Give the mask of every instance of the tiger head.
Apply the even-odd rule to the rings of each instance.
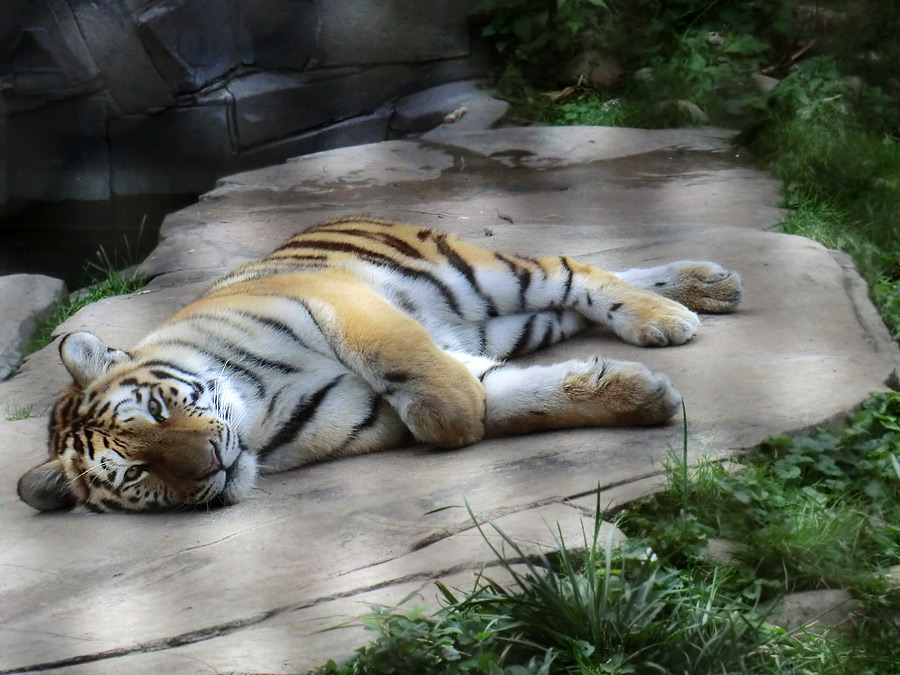
[[[251,490],[256,474],[256,459],[243,448],[232,422],[236,413],[222,391],[224,384],[195,376],[164,360],[134,357],[126,352],[106,347],[96,335],[84,332],[67,335],[59,345],[61,358],[74,381],[56,404],[50,422],[50,460],[28,471],[18,482],[19,496],[31,506],[42,511],[73,507],[80,504],[93,511],[154,511],[239,501]]]

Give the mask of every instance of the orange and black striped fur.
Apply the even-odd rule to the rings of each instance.
[[[679,406],[680,397],[667,378],[639,364],[597,358],[521,368],[505,360],[562,341],[592,323],[603,324],[628,342],[649,347],[690,341],[699,324],[695,311],[731,312],[742,295],[739,277],[710,262],[684,262],[612,274],[563,256],[532,258],[485,250],[438,231],[368,219],[346,219],[314,227],[293,237],[270,255],[231,272],[128,352],[112,349],[91,333],[71,333],[59,343],[61,356],[74,381],[53,409],[49,460],[28,472],[18,483],[21,499],[42,511],[82,504],[95,511],[146,511],[242,500],[251,493],[257,473],[281,471],[314,461],[390,448],[415,440],[448,449],[474,443],[485,437],[587,425],[644,425],[665,422]]]

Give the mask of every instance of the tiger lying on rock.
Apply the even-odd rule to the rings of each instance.
[[[682,262],[612,274],[564,256],[534,258],[488,251],[438,231],[368,219],[345,219],[309,228],[263,259],[246,264],[214,282],[209,291],[127,352],[108,347],[87,331],[66,335],[58,349],[74,381],[53,409],[50,427],[50,459],[26,473],[19,481],[19,496],[34,508],[47,511],[82,504],[91,511],[156,511],[188,506],[239,502],[250,494],[258,472],[277,472],[320,460],[392,448],[413,440],[444,448],[462,447],[488,437],[589,425],[648,425],[666,422],[680,405],[680,396],[668,379],[640,364],[596,358],[523,368],[503,361],[563,341],[593,322],[607,327],[625,341],[642,346],[679,345],[691,339],[700,324],[695,312],[731,312],[739,305],[742,288],[738,275],[710,262]]]

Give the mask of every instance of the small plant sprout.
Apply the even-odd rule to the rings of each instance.
[[[7,421],[17,421],[26,419],[31,417],[33,405],[27,404],[22,404],[8,400],[5,405],[5,416]]]

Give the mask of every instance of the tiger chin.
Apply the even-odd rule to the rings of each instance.
[[[59,342],[60,356],[73,381],[52,410],[48,459],[22,476],[17,487],[22,500],[42,512],[77,507],[99,512],[166,511],[237,503],[252,495],[258,474],[288,470],[308,463],[423,442],[438,448],[457,448],[491,437],[584,426],[648,425],[665,423],[680,406],[681,396],[667,377],[638,363],[595,357],[538,366],[519,366],[508,360],[554,344],[596,324],[635,345],[658,347],[688,343],[700,325],[696,312],[726,313],[736,310],[743,292],[740,276],[712,262],[682,261],[647,269],[607,272],[564,256],[528,257],[483,249],[436,230],[366,218],[350,218],[317,225],[293,237],[265,258],[245,264],[215,281],[208,291],[126,352],[109,346],[87,331],[68,335]]]

